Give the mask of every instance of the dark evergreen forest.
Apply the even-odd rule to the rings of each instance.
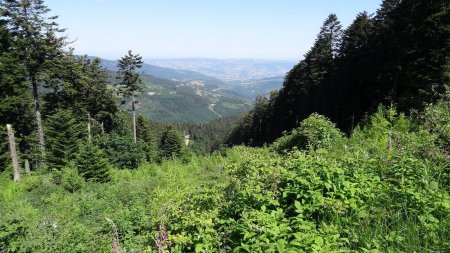
[[[395,105],[399,111],[409,113],[411,109],[422,110],[426,104],[436,101],[444,94],[449,82],[449,58],[448,1],[401,1],[384,1],[378,11],[373,15],[365,12],[358,14],[351,25],[344,29],[335,14],[330,14],[321,27],[314,44],[299,63],[287,74],[282,89],[271,94],[269,98],[260,97],[255,101],[253,110],[241,122],[227,140],[232,144],[245,144],[257,146],[272,142],[284,132],[297,127],[299,123],[313,113],[318,113],[329,118],[344,132],[351,133],[355,126],[376,110],[380,103],[387,106]]]

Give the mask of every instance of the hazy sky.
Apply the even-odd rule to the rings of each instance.
[[[358,12],[366,11],[373,14],[378,8],[382,0],[45,0],[46,4],[52,9],[52,14],[59,15],[59,23],[61,27],[66,28],[69,38],[77,40],[72,46],[77,54],[87,54],[114,60],[125,54],[129,48],[147,58],[173,58],[196,57],[227,58],[258,58],[298,60],[311,46],[324,20],[329,13],[336,13],[344,27],[350,24]]]

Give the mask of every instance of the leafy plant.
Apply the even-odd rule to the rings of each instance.
[[[314,113],[308,117],[308,118],[301,122],[299,127],[292,130],[292,132],[281,137],[274,142],[271,147],[274,150],[278,152],[284,152],[289,151],[295,148],[298,149],[305,149],[310,148],[312,149],[325,148],[330,146],[330,144],[342,138],[342,133],[337,129],[333,123],[323,116]]]

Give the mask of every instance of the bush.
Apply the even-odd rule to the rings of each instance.
[[[47,159],[52,169],[60,169],[66,165],[73,158],[77,151],[79,140],[83,138],[82,130],[84,130],[83,126],[79,123],[70,110],[57,110],[54,114],[47,119],[45,128],[46,130],[47,152]]]
[[[62,169],[59,173],[60,181],[60,185],[66,190],[72,193],[73,193],[79,190],[83,187],[84,181],[83,177],[79,175],[75,165],[73,162],[67,166]]]
[[[314,113],[302,122],[298,128],[292,130],[292,132],[279,138],[272,144],[271,149],[272,149],[280,153],[290,151],[294,149],[305,149],[310,148],[314,149],[323,148],[329,147],[333,142],[342,138],[342,134],[336,127],[333,123],[323,116],[318,114]]]
[[[446,100],[439,101],[435,104],[431,105],[426,108],[422,117],[422,121],[426,129],[437,136],[438,143],[442,147],[448,152],[450,152],[450,98]]]

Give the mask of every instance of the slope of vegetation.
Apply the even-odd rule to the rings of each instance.
[[[186,122],[202,124],[224,116],[229,116],[236,115],[241,113],[248,112],[251,107],[247,101],[248,99],[236,94],[221,89],[213,91],[209,89],[204,90],[208,93],[201,96],[193,94],[180,92],[176,92],[176,86],[181,84],[178,82],[157,78],[149,75],[141,74],[142,83],[142,91],[138,96],[139,102],[137,105],[137,113],[152,120],[159,122],[174,123]],[[114,84],[114,72],[109,72],[110,76],[109,81]],[[209,109],[210,104],[215,104],[214,108],[217,110],[217,114]]]
[[[442,132],[450,123],[449,102],[443,103],[428,108],[429,115],[425,120],[409,118],[390,109],[380,108],[364,127],[359,128],[349,137],[328,138],[327,134],[333,135],[337,130],[322,117],[313,116],[293,135],[288,134],[268,148],[254,148],[238,147],[227,150],[226,156],[192,157],[187,161],[165,161],[161,165],[144,163],[135,170],[110,169],[111,182],[102,184],[83,180],[71,165],[56,173],[35,173],[19,183],[12,182],[8,172],[1,176],[0,208],[1,218],[0,248],[12,252],[96,252],[112,250],[112,243],[122,252],[144,251],[155,252],[159,249],[170,252],[346,252],[354,250],[360,252],[445,252],[450,246],[450,173],[448,148],[449,132]],[[303,149],[281,148],[280,142],[297,143],[299,136],[311,137],[305,147],[303,141],[296,144]],[[318,127],[326,134],[318,136],[313,134]]]

